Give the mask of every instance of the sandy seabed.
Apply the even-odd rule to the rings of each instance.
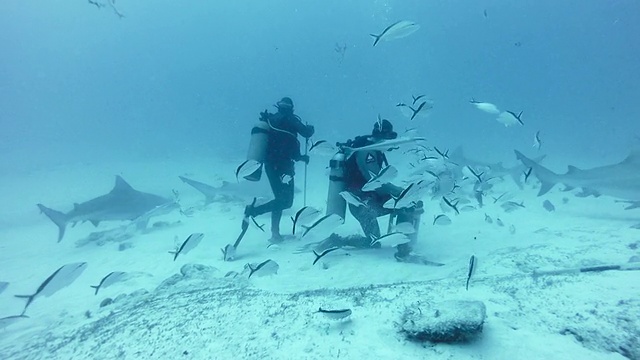
[[[533,276],[534,271],[626,263],[631,257],[639,255],[640,230],[630,227],[640,222],[638,210],[625,211],[611,198],[579,198],[556,189],[540,198],[531,184],[521,191],[507,179],[499,186],[524,202],[525,208],[508,213],[491,201],[479,210],[450,215],[453,224],[445,226],[432,225],[433,216],[442,212],[437,201],[427,201],[417,251],[444,266],[438,267],[400,263],[393,258],[394,249],[337,250],[313,265],[314,254],[297,250],[314,239],[293,240],[267,248],[269,236],[251,227],[238,250],[238,259],[224,263],[220,249],[237,238],[244,202],[226,199],[201,207],[202,196],[177,178],[180,174],[214,185],[223,179],[231,180],[235,164],[225,162],[213,168],[205,161],[186,162],[87,164],[31,173],[1,174],[1,195],[5,203],[0,222],[0,280],[11,283],[0,296],[0,318],[21,314],[25,301],[12,295],[33,293],[50,274],[64,264],[86,261],[89,268],[72,284],[49,297],[37,298],[26,312],[27,317],[0,327],[0,359],[177,359],[326,359],[330,358],[539,359],[640,359],[640,284],[638,271],[611,271]],[[179,190],[182,207],[197,207],[190,217],[176,212],[154,219],[173,225],[121,240],[87,241],[89,234],[123,225],[114,221],[94,227],[87,223],[68,228],[64,240],[56,244],[57,229],[34,205],[40,203],[67,212],[74,202],[82,202],[110,191],[114,174],[121,174],[135,189],[170,197],[173,189]],[[398,326],[406,306],[434,303],[446,300],[479,300],[488,308],[483,334],[468,344],[422,344],[407,340]],[[309,167],[308,205],[324,208],[327,187],[324,163]],[[245,263],[260,263],[269,258],[280,264],[277,275],[261,277],[224,277],[230,271],[242,272]],[[199,247],[175,260],[168,252],[194,231],[206,234]],[[112,271],[127,271],[131,278],[95,293],[90,287]],[[341,321],[328,319],[316,312],[320,308],[352,308],[352,317]],[[467,292],[465,285],[470,255],[478,258],[478,267]],[[337,232],[348,235],[361,231],[351,216]],[[288,217],[303,204],[299,193],[292,210],[283,217],[282,229],[290,228]],[[201,264],[200,270],[179,275],[185,264]],[[557,211],[549,212],[541,206],[545,199],[554,203]],[[485,214],[502,220],[504,226],[485,222]],[[117,300],[109,306],[99,307],[106,298]],[[269,224],[268,215],[257,220]]]

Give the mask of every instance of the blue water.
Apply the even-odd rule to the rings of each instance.
[[[231,156],[244,157],[250,127],[262,111],[283,96],[291,96],[302,119],[316,125],[317,137],[339,142],[369,131],[378,114],[393,120],[397,128],[415,127],[435,145],[448,149],[463,144],[468,151],[495,159],[514,161],[512,148],[531,150],[533,134],[540,129],[545,153],[566,163],[592,162],[597,164],[624,157],[640,135],[640,41],[640,4],[636,1],[350,1],[337,0],[317,1],[117,1],[116,6],[126,16],[121,19],[108,7],[99,8],[85,1],[41,1],[25,0],[0,2],[0,150],[3,155],[2,172],[70,163],[132,158],[136,159]],[[414,94],[425,94],[436,103],[429,119],[411,122],[401,116],[395,105]],[[471,97],[498,105],[502,110],[523,111],[524,127],[506,128],[468,103]],[[416,21],[422,28],[411,36],[373,46],[369,33],[379,33],[389,24],[404,19]],[[347,44],[344,58],[335,49],[336,44]]]

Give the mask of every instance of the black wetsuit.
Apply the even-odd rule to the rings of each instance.
[[[390,188],[386,187],[375,190],[366,192],[361,190],[362,186],[369,180],[370,175],[363,174],[364,169],[358,163],[358,156],[362,156],[366,157],[365,162],[373,162],[372,166],[377,171],[388,164],[386,157],[382,151],[371,151],[364,154],[355,154],[348,159],[345,164],[345,172],[346,190],[357,196],[367,204],[367,206],[357,206],[349,204],[350,213],[359,221],[365,235],[368,239],[377,238],[381,235],[379,226],[376,218],[388,214],[392,211],[383,207],[383,204],[391,198]],[[352,141],[348,141],[347,146],[354,148],[366,146],[375,143],[375,139],[370,136],[359,136]]]
[[[314,132],[313,126],[303,124],[297,115],[278,112],[274,114],[268,114],[260,120],[268,122],[270,127],[266,159],[264,163],[264,169],[267,176],[275,198],[268,202],[253,209],[252,215],[257,216],[268,212],[272,213],[271,231],[274,236],[280,236],[279,227],[282,211],[291,207],[293,203],[294,191],[294,161],[301,160],[300,143],[297,138],[298,134],[308,139]]]

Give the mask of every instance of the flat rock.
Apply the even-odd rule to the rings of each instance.
[[[474,338],[482,332],[484,321],[486,317],[486,308],[483,302],[479,301],[446,301],[441,303],[422,305],[413,305],[406,308],[402,318],[401,325],[402,330],[409,339],[419,341],[427,341],[435,343],[450,343],[465,342]]]

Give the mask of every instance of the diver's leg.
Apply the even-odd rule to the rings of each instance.
[[[280,191],[281,184],[280,176],[276,168],[273,164],[265,163],[264,169],[274,196],[274,199],[259,206],[253,207],[248,206],[245,210],[245,215],[254,217],[273,211],[279,207],[279,200],[278,195]]]
[[[282,241],[282,237],[280,233],[280,223],[283,210],[290,208],[292,206],[294,193],[293,166],[294,166],[292,161],[291,164],[283,164],[279,167],[274,169],[273,174],[268,178],[273,179],[272,188],[275,198],[273,201],[271,221],[272,219],[271,229],[272,235],[271,242],[278,242]]]

